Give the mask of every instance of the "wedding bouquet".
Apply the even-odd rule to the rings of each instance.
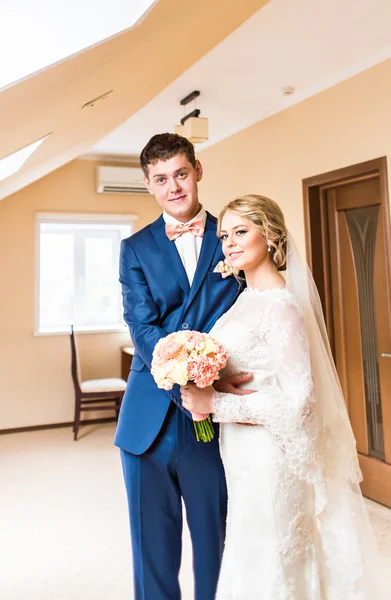
[[[200,388],[211,386],[215,380],[219,379],[219,371],[225,367],[228,358],[228,354],[222,345],[209,335],[195,331],[187,330],[172,333],[159,340],[154,349],[151,372],[158,387],[167,390],[171,390],[174,384],[185,385],[190,381]],[[214,436],[214,430],[209,415],[191,412],[197,440],[207,442],[212,440]]]

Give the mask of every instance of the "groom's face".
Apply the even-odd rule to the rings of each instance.
[[[186,222],[193,218],[199,212],[200,208],[198,197],[198,183],[202,178],[202,166],[198,160],[194,168],[183,154],[179,154],[167,160],[160,160],[153,164],[150,164],[148,168],[149,177],[144,179],[146,187],[151,194],[155,196],[157,201],[164,211],[181,222]]]

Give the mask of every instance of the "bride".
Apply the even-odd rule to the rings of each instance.
[[[220,446],[227,479],[229,503],[226,541],[216,600],[379,600],[383,598],[376,570],[378,562],[374,542],[359,487],[361,478],[355,443],[331,354],[319,299],[311,274],[300,258],[286,227],[283,214],[275,202],[263,196],[249,195],[233,201],[224,208],[219,218],[219,233],[227,263],[245,275],[247,287],[229,311],[218,320],[210,333],[224,345],[231,357],[222,376],[245,371],[253,372],[253,393],[243,396],[221,393],[212,387],[200,389],[189,383],[181,389],[184,407],[194,412],[213,413],[213,420],[221,423]],[[286,269],[286,279],[279,273]]]

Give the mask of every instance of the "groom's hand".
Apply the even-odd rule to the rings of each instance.
[[[237,386],[244,384],[249,381],[253,380],[253,374],[241,372],[239,374],[227,377],[224,378],[215,382],[213,386],[218,392],[234,394],[239,395],[245,395],[250,394],[255,392],[257,390],[239,389]]]

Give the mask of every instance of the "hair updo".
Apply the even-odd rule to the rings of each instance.
[[[226,212],[230,212],[236,214],[249,220],[256,228],[267,240],[270,246],[270,257],[278,271],[284,271],[286,267],[287,231],[284,216],[278,204],[274,201],[264,196],[253,194],[249,194],[236,199],[232,201],[224,207],[219,216],[218,221],[218,230],[221,230],[222,219]]]

